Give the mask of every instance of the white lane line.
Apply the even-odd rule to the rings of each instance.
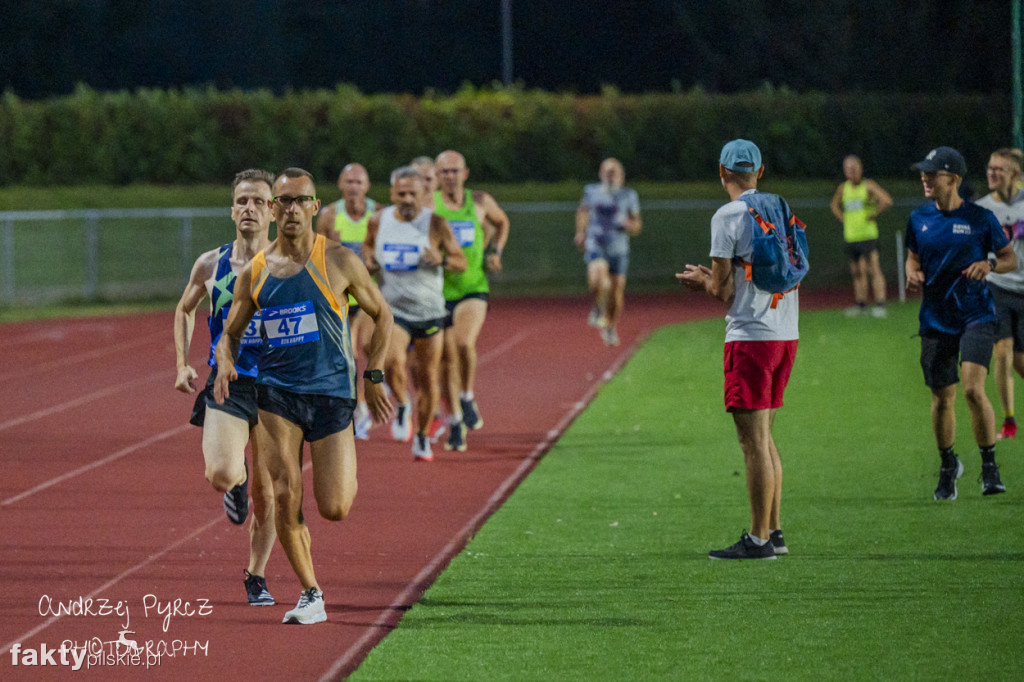
[[[475,533],[522,481],[546,452],[593,399],[601,386],[617,373],[644,339],[639,338],[616,358],[600,380],[591,385],[580,400],[564,414],[557,424],[520,464],[513,473],[508,476],[488,499],[483,507],[471,518],[406,586],[403,590],[367,629],[361,637],[341,655],[320,678],[320,682],[336,680],[342,671],[353,672],[348,667],[362,659],[376,643],[390,632],[389,620],[393,614],[402,612],[405,607],[419,600],[415,596],[426,591],[450,560],[459,553]]]
[[[87,599],[95,597],[105,592],[122,580],[204,533],[223,519],[223,513],[218,513],[207,522],[190,533],[169,545],[162,550],[133,565],[91,592],[83,597]],[[27,639],[37,634],[62,618],[62,615],[52,616],[38,626],[0,647],[0,652],[7,652],[17,643],[22,643]],[[301,471],[305,471],[311,466],[311,462],[306,462]]]
[[[148,344],[155,340],[171,336],[167,333],[161,332],[138,338],[128,342],[107,345],[85,352],[74,354],[64,355],[59,358],[30,365],[20,365],[17,370],[0,373],[0,380],[6,381],[12,379],[27,376],[37,377],[39,372],[62,367],[110,355],[120,355],[131,349]]]
[[[101,594],[123,579],[136,572],[201,534],[223,519],[223,514],[219,514],[212,519],[188,535],[169,545],[159,552],[150,555],[142,561],[132,566],[83,597],[89,599]],[[20,643],[44,630],[62,618],[62,614],[50,617],[38,626],[0,647],[0,651],[9,651],[16,644]]]
[[[0,506],[6,506],[19,501],[41,491],[91,470],[107,464],[155,443],[179,434],[190,428],[192,426],[187,423],[155,435],[117,451],[107,456],[48,480],[30,489],[4,500]]]
[[[483,364],[505,353],[532,333],[537,327],[532,328],[524,329],[501,344],[479,356],[478,360],[478,364]]]
[[[57,404],[41,410],[0,422],[0,430],[4,430],[21,424],[50,416],[108,396],[130,387],[151,381],[157,378],[168,378],[168,371],[160,371],[143,376],[128,382],[120,383],[79,397],[72,400]]]

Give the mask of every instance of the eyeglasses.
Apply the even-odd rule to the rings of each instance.
[[[985,169],[989,172],[1000,173],[1009,173],[1012,171],[1008,168],[990,165]]]
[[[288,196],[279,196],[273,197],[273,201],[278,204],[283,208],[286,209],[290,208],[293,204],[297,203],[301,205],[310,202],[316,201],[316,197],[309,195],[294,196],[296,197]]]

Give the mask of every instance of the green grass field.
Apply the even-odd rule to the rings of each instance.
[[[721,319],[659,330],[566,432],[554,448],[351,678],[355,680],[578,680],[709,679],[792,680],[1019,679],[1024,637],[1024,554],[1019,543],[1024,491],[1024,441],[1004,441],[996,450],[1008,493],[984,499],[975,480],[981,468],[962,395],[958,397],[958,450],[966,466],[958,501],[932,501],[939,466],[929,422],[929,394],[920,377],[915,303],[891,305],[889,319],[848,319],[840,312],[804,313],[797,363],[774,433],[784,461],[783,526],[791,553],[775,561],[711,562],[706,551],[734,543],[749,522],[742,463],[731,420],[721,405]]]

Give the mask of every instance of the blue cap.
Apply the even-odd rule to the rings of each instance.
[[[962,179],[966,174],[966,164],[964,158],[957,150],[947,146],[940,146],[930,151],[922,161],[913,165],[912,169],[924,172],[932,172],[945,171],[959,175]]]
[[[760,151],[754,143],[748,140],[736,139],[725,144],[722,149],[720,157],[720,164],[728,169],[739,172],[756,172],[762,167],[762,159]]]

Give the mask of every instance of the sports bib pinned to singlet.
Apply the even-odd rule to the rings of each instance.
[[[473,221],[461,220],[448,220],[451,226],[454,234],[460,246],[464,248],[473,245],[475,240],[476,225]]]
[[[258,346],[263,343],[260,327],[261,317],[261,313],[257,310],[251,319],[242,337],[241,342],[242,347]],[[226,323],[230,310],[230,303],[222,308],[222,320]]]
[[[267,336],[268,344],[271,348],[277,348],[285,346],[293,346],[317,341],[320,337],[314,305],[311,300],[298,303],[266,308],[262,310],[263,325]]]
[[[385,271],[411,271],[418,268],[419,258],[419,249],[415,244],[393,243],[385,243],[382,249],[383,261],[382,266]]]

